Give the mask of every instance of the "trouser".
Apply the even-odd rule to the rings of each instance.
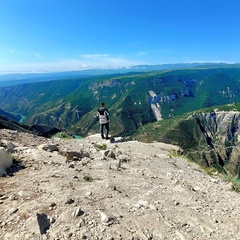
[[[109,131],[109,123],[104,123],[106,124],[100,124],[100,133],[103,138],[104,136],[103,132],[104,130],[104,126],[106,130],[106,139],[108,137]]]

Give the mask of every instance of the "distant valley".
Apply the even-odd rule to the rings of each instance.
[[[238,65],[222,65],[199,66],[188,68],[159,70],[97,75],[89,77],[81,77],[21,84],[0,88],[0,114],[17,121],[22,120],[24,125],[29,126],[34,130],[41,125],[41,132],[50,131],[52,127],[73,135],[87,136],[98,132],[98,123],[96,117],[96,112],[100,102],[105,102],[110,113],[110,131],[111,135],[148,142],[157,141],[174,144],[181,147],[184,155],[208,167],[213,167],[225,174],[240,178],[240,170],[238,157],[239,153],[240,105],[240,69]],[[50,128],[43,127],[48,125]]]
[[[25,83],[29,83],[49,81],[57,80],[70,79],[82,78],[86,77],[106,75],[127,73],[134,72],[144,72],[174,69],[189,69],[197,67],[206,67],[210,68],[215,67],[239,67],[238,64],[214,63],[194,63],[188,63],[170,64],[148,65],[137,65],[128,67],[108,69],[90,69],[74,71],[60,72],[44,72],[36,73],[32,72],[16,73],[0,73],[0,87],[10,86],[17,85]]]
[[[111,134],[118,136],[128,136],[133,134],[142,126],[160,119],[166,119],[199,109],[219,105],[232,103],[240,101],[240,68],[235,65],[218,65],[214,66],[204,66],[187,69],[170,69],[158,71],[139,72],[98,75],[90,77],[71,78],[67,79],[22,84],[0,88],[0,109],[19,117],[24,116],[23,124],[43,124],[55,127],[75,134],[84,136],[90,133],[98,131],[98,124],[96,118],[96,111],[102,101],[106,102],[111,115]]]

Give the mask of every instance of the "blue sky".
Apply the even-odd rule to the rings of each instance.
[[[239,0],[129,0],[0,0],[0,73],[15,72],[63,71],[86,69],[98,67],[104,68],[117,67],[141,64],[154,64],[177,63],[213,61],[240,62],[240,18],[239,14],[240,4]]]

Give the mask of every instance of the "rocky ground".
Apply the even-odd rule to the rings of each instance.
[[[178,149],[174,146],[158,143],[147,144],[139,142],[121,142],[120,138],[112,142],[100,139],[98,134],[81,140],[77,139],[66,140],[62,139],[46,139],[28,134],[15,132],[8,130],[0,130],[1,145],[5,147],[16,160],[15,164],[6,177],[0,177],[0,239],[7,240],[15,239],[19,240],[24,239],[94,239],[110,240],[121,239],[127,240],[164,239],[178,240],[207,239],[232,239],[240,239],[240,214],[239,205],[240,195],[232,190],[229,184],[216,175],[210,176],[203,171],[199,166],[180,157],[174,157],[172,153]]]

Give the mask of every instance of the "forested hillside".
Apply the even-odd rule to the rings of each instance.
[[[111,133],[115,135],[131,135],[141,126],[159,119],[165,119],[198,109],[218,105],[232,103],[240,101],[240,68],[234,65],[222,68],[213,66],[191,69],[154,71],[149,72],[117,74],[84,78],[32,83],[0,88],[0,109],[10,113],[25,116],[24,121],[25,124],[45,124],[69,131],[75,134],[83,135],[97,131],[98,125],[95,116],[100,102],[104,101],[109,109],[111,118]]]

